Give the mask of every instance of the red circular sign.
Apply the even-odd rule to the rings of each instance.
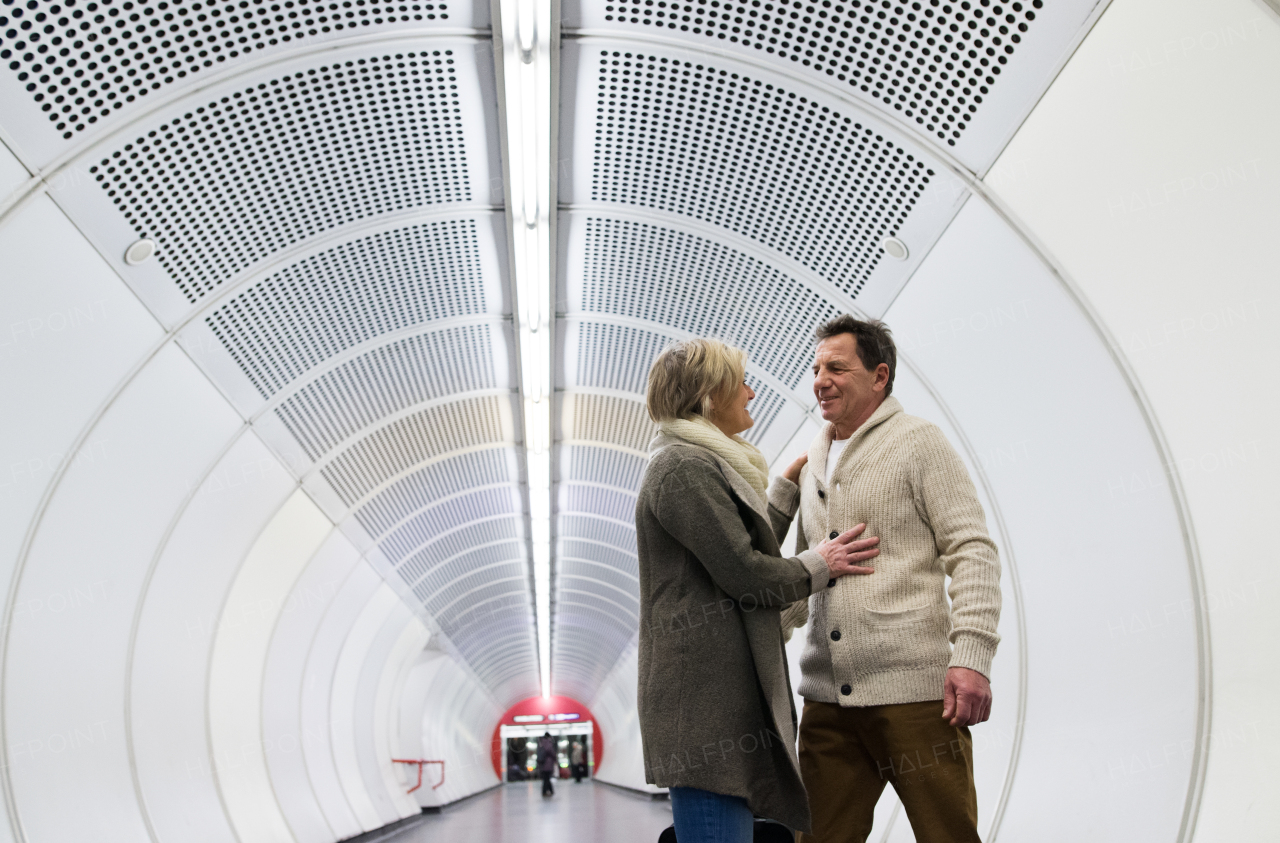
[[[511,706],[494,727],[491,752],[494,769],[500,780],[505,781],[504,749],[500,733],[501,725],[517,725],[535,728],[546,725],[593,721],[592,742],[594,766],[598,769],[602,756],[603,740],[599,724],[586,706],[571,698],[562,696],[544,697],[536,695]],[[578,717],[556,719],[554,715],[574,715]]]

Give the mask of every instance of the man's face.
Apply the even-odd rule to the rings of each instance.
[[[819,342],[813,367],[814,379],[814,391],[823,419],[835,424],[838,438],[847,438],[881,401],[888,378],[888,366],[882,363],[873,370],[867,370],[858,356],[855,336],[848,333],[842,333]]]

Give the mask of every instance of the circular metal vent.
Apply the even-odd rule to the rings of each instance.
[[[973,2],[855,0],[844,3],[792,1],[788,2],[732,2],[728,0],[645,0],[641,2],[613,2],[606,6],[606,20],[690,33],[738,44],[814,69],[886,104],[952,146],[967,126],[1043,4],[1043,0],[1006,3],[977,0]]]
[[[247,2],[139,2],[112,0],[64,0],[60,2],[0,0],[5,8],[0,15],[0,56],[65,139],[152,91],[227,60],[307,37],[386,25],[448,18],[446,4],[439,2],[390,2],[289,0],[283,3]]]
[[[158,259],[191,303],[251,264],[305,238],[352,221],[399,210],[471,199],[451,50],[356,58],[282,76],[244,89],[175,118],[118,149],[89,170],[136,231],[157,241]]]
[[[881,259],[880,240],[897,232],[934,174],[922,161],[858,120],[775,85],[710,66],[668,58],[603,50],[600,55],[595,159],[591,195],[592,200],[643,205],[690,216],[725,227],[778,250],[809,267],[852,296],[856,296]]]

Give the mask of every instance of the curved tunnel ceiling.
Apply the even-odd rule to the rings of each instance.
[[[554,335],[552,691],[591,703],[629,652],[640,621],[632,512],[653,428],[643,409],[644,376],[655,353],[674,337],[719,335],[748,349],[756,424],[747,436],[775,463],[800,450],[819,424],[806,380],[814,324],[840,311],[888,318],[904,351],[898,389],[910,411],[942,424],[973,469],[1003,552],[1009,603],[998,670],[1015,686],[979,769],[988,834],[1035,836],[1035,807],[1053,803],[1054,758],[1080,776],[1139,734],[1176,734],[1190,746],[1167,776],[1092,795],[1107,818],[1136,810],[1165,837],[1185,839],[1193,825],[1204,763],[1207,657],[1202,619],[1158,641],[1114,640],[1107,627],[1144,587],[1158,604],[1200,606],[1197,554],[1177,486],[1118,502],[1096,478],[1162,471],[1169,462],[1160,432],[1123,359],[1068,280],[981,181],[1107,4],[1084,0],[850,3],[566,0],[561,5]],[[230,519],[246,552],[224,579],[281,589],[252,559],[275,529],[296,550],[293,573],[351,603],[292,617],[276,635],[334,616],[385,651],[443,650],[458,666],[441,683],[478,710],[499,710],[540,691],[524,447],[492,25],[488,4],[30,2],[0,10],[0,129],[33,178],[4,211],[64,215],[160,325],[133,329],[76,404],[75,450],[127,441],[186,478],[142,494],[162,511],[136,575],[145,596],[127,625],[130,670],[143,677],[179,660],[157,644],[181,622],[164,616],[164,599],[228,586],[192,574],[202,541]],[[15,515],[16,603],[61,587],[41,571],[84,547],[67,538],[76,506],[114,493],[110,478],[85,479],[68,459]],[[1165,706],[1157,717],[1111,716],[1086,749],[1063,762],[1054,715],[1063,680],[1029,671],[1033,660],[1084,670],[1101,657],[1104,706]],[[1130,562],[1106,595],[1058,575],[1079,545],[1062,546],[1058,517],[1086,524]],[[366,671],[340,640],[321,637],[289,668],[280,643],[261,653],[295,686],[317,671]],[[280,822],[356,832],[393,808],[353,803],[348,812],[281,795]],[[285,467],[239,510],[201,497],[228,468],[273,461]],[[4,709],[7,734],[40,731],[47,694],[36,689]],[[38,628],[14,628],[6,640],[6,672],[39,661]],[[207,597],[213,663],[237,644],[223,605]],[[1112,414],[1100,422],[1061,397],[1085,380],[1104,392]],[[1074,650],[1057,635],[1076,596],[1091,607]],[[142,236],[157,242],[156,257],[135,266],[124,249]],[[42,784],[7,783],[11,812]],[[902,259],[881,248],[889,236],[907,245]],[[337,714],[317,709],[302,716],[323,723]],[[1080,349],[1070,366],[1054,350]],[[172,441],[145,440],[169,425]]]

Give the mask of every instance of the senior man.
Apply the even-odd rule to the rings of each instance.
[[[970,726],[987,720],[991,707],[990,668],[999,638],[996,629],[1001,605],[999,560],[973,483],[958,455],[935,424],[907,415],[892,393],[897,351],[885,325],[842,315],[818,327],[813,387],[826,423],[811,445],[801,477],[797,553],[862,522],[881,542],[873,573],[839,578],[788,615],[797,626],[811,614],[799,691],[805,700],[799,734],[799,763],[812,809],[813,833],[798,835],[801,843],[863,843],[872,829],[874,807],[887,782],[898,792],[918,842],[979,841]]]

